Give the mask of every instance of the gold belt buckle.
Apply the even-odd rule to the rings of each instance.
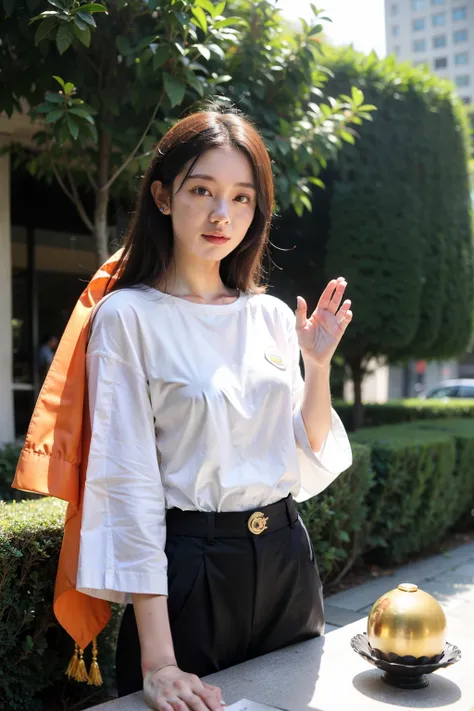
[[[251,533],[256,535],[260,535],[263,531],[267,529],[267,525],[268,517],[265,517],[263,513],[258,511],[253,513],[250,517],[248,521],[248,527]]]

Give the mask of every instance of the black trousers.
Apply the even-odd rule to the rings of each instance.
[[[285,646],[321,635],[324,631],[324,620],[322,588],[312,545],[291,497],[259,509],[267,520],[257,516],[256,530],[263,524],[267,529],[260,533],[251,533],[249,519],[253,511],[209,514],[171,509],[167,514],[168,610],[176,658],[179,668],[201,677]],[[121,623],[117,645],[116,664],[117,688],[120,697],[142,689],[140,646],[133,605],[127,605]]]

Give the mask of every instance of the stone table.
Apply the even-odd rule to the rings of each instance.
[[[366,617],[320,638],[286,648],[249,661],[205,678],[210,683],[221,686],[226,704],[231,704],[243,698],[278,707],[287,711],[368,711],[385,709],[392,711],[423,708],[442,711],[474,711],[474,629],[470,621],[448,613],[448,641],[461,647],[463,658],[452,666],[429,675],[430,685],[424,689],[408,691],[394,688],[381,681],[382,672],[366,662],[351,649],[349,641],[353,635],[365,631]],[[95,711],[145,711],[147,707],[141,692],[95,707]]]

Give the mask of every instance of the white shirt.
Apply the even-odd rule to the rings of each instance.
[[[332,429],[318,454],[311,451],[300,408],[304,388],[293,312],[280,299],[267,295],[241,294],[236,301],[225,305],[199,304],[145,287],[133,287],[114,292],[98,303],[93,319],[87,353],[88,392],[92,434],[84,494],[77,586],[81,592],[115,602],[130,602],[132,593],[167,594],[166,526],[165,511],[171,507],[209,512],[256,510],[292,494],[299,503],[319,493],[352,464],[351,446],[339,417],[332,411]]]

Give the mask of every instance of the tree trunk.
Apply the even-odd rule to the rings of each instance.
[[[362,381],[363,377],[362,358],[354,358],[348,362],[351,370],[354,392],[353,424],[354,429],[355,431],[359,429],[363,426],[363,415],[362,392]]]
[[[96,243],[97,253],[99,261],[99,266],[103,264],[109,258],[108,239],[108,223],[107,218],[109,198],[110,196],[108,188],[107,190],[98,190],[96,194],[95,210],[94,215],[94,232]]]
[[[105,262],[109,258],[108,237],[108,208],[110,197],[110,188],[104,188],[108,180],[109,176],[110,144],[110,135],[105,131],[99,132],[99,154],[98,177],[98,187],[95,197],[94,226],[94,231],[98,257],[100,262],[99,266]]]

